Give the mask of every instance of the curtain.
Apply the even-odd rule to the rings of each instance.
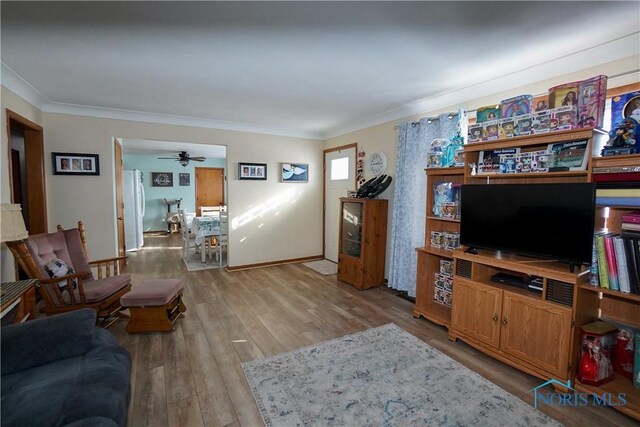
[[[417,255],[415,249],[425,245],[426,200],[427,182],[425,171],[427,154],[431,141],[436,138],[451,138],[456,135],[456,130],[458,123],[458,115],[442,114],[437,118],[423,118],[417,123],[405,122],[399,123],[394,198],[392,211],[389,278],[389,287],[402,291],[406,291],[410,297],[415,297],[416,293]]]

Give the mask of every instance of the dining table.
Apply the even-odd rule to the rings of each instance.
[[[191,231],[193,234],[195,243],[201,247],[201,261],[202,263],[206,262],[206,247],[208,243],[211,248],[211,237],[220,236],[220,224],[219,217],[215,216],[195,216],[191,224]]]

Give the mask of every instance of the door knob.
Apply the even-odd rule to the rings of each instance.
[[[499,317],[497,313],[495,315],[494,313],[493,320],[495,322],[497,322],[499,319]]]
[[[506,316],[503,316],[502,320],[502,324],[505,325],[507,325],[508,322]]]

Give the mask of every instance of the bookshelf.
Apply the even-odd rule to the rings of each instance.
[[[431,231],[459,231],[461,222],[431,216],[433,183],[446,181],[464,184],[508,184],[594,182],[594,173],[599,173],[604,168],[640,168],[640,154],[602,158],[598,156],[603,145],[609,139],[607,133],[598,129],[579,129],[464,145],[465,164],[479,163],[480,151],[520,147],[520,153],[547,149],[548,144],[587,139],[589,160],[586,170],[539,173],[501,174],[482,174],[472,175],[470,167],[427,169],[427,210],[425,246],[417,249],[418,267],[414,315],[447,327],[450,339],[460,339],[480,350],[519,369],[544,379],[571,379],[577,390],[591,394],[613,393],[626,393],[628,405],[613,407],[640,421],[640,389],[636,389],[628,378],[616,376],[614,380],[598,386],[581,384],[576,380],[580,351],[580,326],[602,319],[640,328],[640,295],[630,294],[589,286],[587,269],[560,278],[561,271],[548,264],[538,275],[544,277],[544,291],[539,295],[490,282],[489,276],[498,271],[528,272],[530,268],[540,268],[543,264],[532,259],[522,261],[483,251],[478,255],[465,254],[459,250],[453,251],[429,246]],[[434,274],[439,271],[440,259],[455,259],[452,309],[434,302]],[[597,208],[595,222],[597,228],[619,233],[623,214],[640,208],[613,206],[603,206]],[[509,335],[509,326],[520,319],[522,328],[526,328],[528,322],[518,317],[520,312],[536,313],[537,321],[550,326],[543,331],[532,331],[527,335],[531,342],[518,342],[521,333],[515,330]],[[569,296],[571,303],[560,307],[552,298],[551,287],[562,288],[562,295]],[[512,310],[506,326],[494,319],[496,314],[503,317],[506,304],[511,304]]]

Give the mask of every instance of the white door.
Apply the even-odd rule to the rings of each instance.
[[[356,155],[356,147],[352,147],[347,149],[325,152],[325,213],[325,234],[324,238],[325,244],[325,258],[334,262],[338,262],[339,226],[340,214],[340,197],[346,197],[348,191],[355,191]]]

